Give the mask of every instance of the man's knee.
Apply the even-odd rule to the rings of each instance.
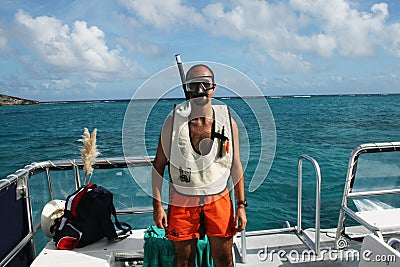
[[[196,245],[197,241],[198,240],[194,239],[193,240],[181,241],[174,241],[173,244],[174,244],[175,260],[177,266],[192,266],[194,263],[195,258],[196,254],[196,250],[197,246]]]
[[[216,266],[233,266],[233,260],[232,253],[231,251],[228,253],[217,253],[213,258],[214,261]]]
[[[213,258],[216,264],[216,266],[233,266],[232,244],[233,239],[231,238],[213,237],[209,237],[211,252]]]

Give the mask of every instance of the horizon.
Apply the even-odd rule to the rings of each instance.
[[[340,97],[373,96],[396,96],[400,95],[400,93],[388,93],[390,94],[382,93],[367,93],[365,94],[361,93],[357,94],[353,94],[349,93],[350,94],[337,94],[303,95],[273,95],[269,96],[265,95],[263,96],[220,96],[213,98],[218,100],[223,99],[239,99],[244,98],[242,99],[261,98],[271,99],[288,98],[301,98],[324,97]],[[39,101],[39,104],[64,103],[80,103],[103,102],[120,102],[139,101],[143,101],[166,100],[185,100],[185,97],[164,97],[162,98],[151,98],[129,99],[123,99],[125,98],[117,99],[93,99],[71,100],[66,100],[44,101]],[[36,101],[33,99],[25,99],[30,100]]]
[[[178,87],[180,82],[174,56],[179,53],[186,67],[194,62],[215,62],[229,66],[241,72],[254,82],[265,96],[309,95],[400,94],[400,45],[400,1],[350,0],[335,0],[334,5],[329,0],[250,0],[182,1],[162,2],[154,0],[123,0],[115,1],[101,0],[93,2],[60,0],[55,2],[17,1],[2,2],[0,28],[0,93],[7,95],[44,102],[59,101],[79,101],[89,99],[130,99],[149,78],[163,70],[173,67],[176,77],[171,77]],[[233,78],[216,73],[217,81]],[[158,98],[149,90],[148,97]],[[175,92],[175,97],[179,97],[182,92]],[[158,86],[164,86],[161,80]]]

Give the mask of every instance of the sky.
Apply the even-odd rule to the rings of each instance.
[[[2,0],[0,8],[0,93],[14,96],[42,101],[90,100],[97,99],[130,99],[147,79],[175,64],[175,54],[180,54],[184,62],[214,62],[232,67],[247,76],[258,86],[263,94],[269,96],[287,95],[400,93],[400,1],[344,0],[231,0],[199,1],[179,0],[106,0],[86,1],[60,0],[56,1],[16,0]],[[157,97],[148,89],[147,97]],[[178,74],[176,83],[180,83]]]

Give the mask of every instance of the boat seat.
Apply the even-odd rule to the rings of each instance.
[[[390,246],[381,239],[374,235],[370,234],[365,237],[361,246],[360,259],[359,267],[364,267],[389,266],[399,266],[400,258],[400,252],[396,250]]]
[[[383,240],[383,235],[386,234],[400,233],[400,208],[386,209],[377,210],[363,211],[355,212],[347,207],[342,207],[343,212],[351,217],[372,232],[377,236]]]
[[[349,160],[345,185],[335,239],[336,244],[335,248],[342,248],[340,244],[345,244],[345,242],[340,242],[345,234],[345,227],[346,215],[355,220],[369,230],[383,241],[385,235],[396,233],[400,233],[400,209],[396,201],[400,195],[400,176],[399,172],[400,142],[391,142],[389,143],[377,143],[363,144],[356,147],[351,153]],[[359,206],[360,202],[354,202],[357,209],[366,209],[358,211],[352,210],[353,206],[349,205],[349,200],[361,200],[368,199],[367,207]],[[371,198],[378,202],[376,208],[373,204]],[[385,198],[390,195],[393,197]]]
[[[400,232],[400,208],[394,209],[387,209],[367,211],[354,212],[358,217],[365,221],[377,230],[384,232]]]

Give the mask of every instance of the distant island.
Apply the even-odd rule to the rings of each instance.
[[[0,94],[0,106],[4,106],[21,105],[31,105],[38,104],[41,102],[34,100],[30,100],[16,97]]]

